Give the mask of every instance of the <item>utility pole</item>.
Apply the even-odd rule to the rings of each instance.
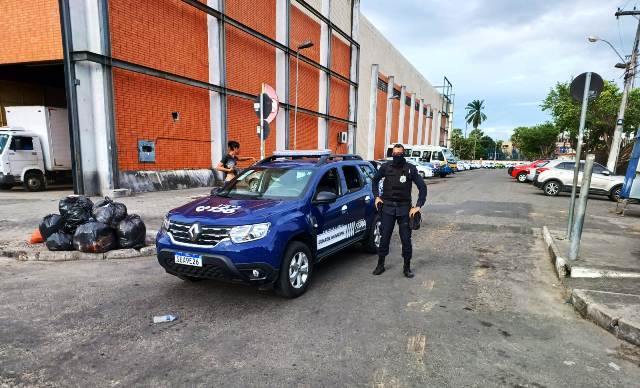
[[[616,169],[618,159],[624,124],[624,118],[629,92],[633,87],[635,76],[635,71],[637,59],[638,47],[640,36],[640,21],[639,19],[630,61],[626,66],[625,75],[625,80],[622,98],[617,118],[609,156],[607,164],[607,168],[614,173]],[[615,17],[630,15],[634,17],[640,15],[640,11],[632,10],[634,11],[619,11],[615,13]]]

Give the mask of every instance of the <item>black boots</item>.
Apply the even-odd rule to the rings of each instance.
[[[410,266],[410,259],[405,259],[404,262],[403,272],[404,276],[408,278],[412,278],[415,276],[413,272],[411,271]]]
[[[385,263],[385,257],[383,256],[379,256],[377,265],[373,272],[373,275],[379,275],[385,272],[384,261]]]
[[[373,272],[373,275],[379,275],[385,272],[385,268],[384,264],[385,260],[385,257],[380,256],[378,259],[378,263],[376,267]],[[410,266],[410,258],[409,260],[405,259],[404,262],[403,272],[404,276],[408,278],[412,278],[416,275],[411,271]]]

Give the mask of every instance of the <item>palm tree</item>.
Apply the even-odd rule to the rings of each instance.
[[[484,105],[484,100],[474,100],[465,107],[465,109],[467,112],[465,119],[467,123],[472,125],[475,130],[481,125],[481,123],[487,120],[487,116],[481,111],[485,108]]]

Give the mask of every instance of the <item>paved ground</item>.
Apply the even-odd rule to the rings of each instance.
[[[640,351],[578,316],[568,304],[549,263],[538,229],[544,224],[562,229],[568,197],[546,198],[530,185],[514,183],[503,170],[465,172],[444,180],[429,181],[430,193],[424,228],[414,234],[416,279],[402,278],[397,237],[387,272],[376,279],[371,274],[376,258],[354,250],[321,264],[309,292],[296,300],[283,300],[268,292],[210,282],[188,284],[166,274],[152,258],[117,261],[49,263],[0,260],[0,385],[109,386],[121,385],[170,386],[198,385],[215,386],[455,386],[574,387],[640,386]],[[628,231],[638,228],[637,218],[611,219],[611,201],[592,200],[587,224]],[[12,206],[0,205],[0,219],[24,217],[19,195]],[[181,315],[179,322],[153,325],[152,316],[172,312]],[[171,196],[191,195],[193,191],[176,192]]]

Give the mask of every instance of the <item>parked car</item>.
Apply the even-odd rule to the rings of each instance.
[[[376,169],[369,163],[354,155],[335,156],[323,151],[288,151],[275,154],[248,168],[218,191],[212,191],[212,195],[194,201],[170,211],[166,216],[156,238],[157,256],[159,263],[168,273],[188,281],[215,279],[276,288],[276,292],[291,299],[306,292],[314,274],[314,265],[323,259],[360,241],[367,252],[375,252],[380,237],[371,184]]]
[[[535,177],[534,184],[537,187],[542,189],[547,196],[556,196],[565,191],[570,192],[573,184],[573,180],[575,161],[555,160],[540,169],[539,175]],[[614,175],[607,169],[598,163],[594,163],[590,189],[590,194],[607,195],[613,201],[618,201],[624,180],[624,176]],[[578,179],[578,192],[582,180],[584,161],[581,161]]]
[[[528,164],[523,165],[515,167],[512,171],[511,176],[521,183],[525,183],[527,180],[527,176],[529,173],[529,169],[542,167],[550,161],[545,159],[540,159]]]
[[[415,166],[418,172],[423,179],[434,176],[433,170],[431,167],[427,166],[423,163],[411,159],[407,159],[407,162]]]

